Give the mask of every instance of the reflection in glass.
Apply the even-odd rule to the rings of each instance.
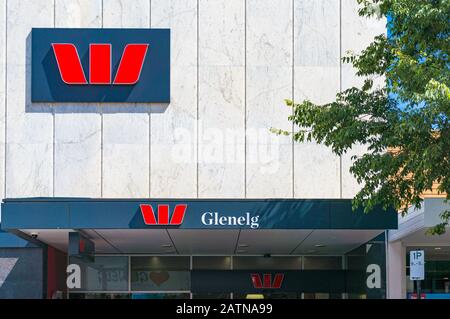
[[[291,292],[263,292],[261,293],[234,293],[234,299],[300,299],[301,297],[301,293]]]
[[[70,299],[128,299],[130,298],[130,294],[122,293],[119,294],[115,293],[70,293],[69,298]]]
[[[207,270],[230,270],[231,268],[231,257],[229,256],[193,256],[193,269],[196,270],[202,269]]]
[[[305,256],[304,259],[304,269],[311,270],[338,270],[342,269],[342,258],[339,256]]]
[[[136,291],[190,291],[190,257],[154,256],[148,256],[142,257],[138,257],[131,257],[131,290]]]
[[[124,256],[96,256],[95,261],[91,261],[75,257],[70,257],[69,263],[78,265],[80,269],[81,288],[77,289],[72,289],[71,291],[128,291],[128,257]]]
[[[336,293],[304,293],[303,298],[304,299],[342,299],[342,294]]]
[[[381,234],[364,244],[346,253],[345,255],[347,274],[346,284],[347,286],[347,297],[350,299],[382,299],[386,298],[386,249],[385,234]]]
[[[190,294],[188,293],[132,293],[131,295],[131,299],[188,299],[190,298]]]
[[[233,269],[239,270],[240,269],[244,270],[247,269],[280,270],[301,270],[301,257],[297,256],[293,257],[275,256],[270,257],[256,256],[238,256],[233,259]]]
[[[425,252],[425,279],[421,281],[421,289],[422,293],[433,294],[449,294],[446,296],[450,299],[450,255],[437,256],[433,256],[432,253]],[[409,253],[406,253],[406,259],[407,293],[417,293],[417,282],[410,280],[409,273]],[[445,260],[444,258],[448,258],[449,260]]]
[[[194,293],[192,296],[193,299],[230,299],[230,294],[228,293]]]

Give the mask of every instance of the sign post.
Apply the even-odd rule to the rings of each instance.
[[[424,280],[424,251],[422,250],[413,250],[415,251],[410,251],[410,280],[416,281],[417,285],[417,299],[421,299],[421,280]]]

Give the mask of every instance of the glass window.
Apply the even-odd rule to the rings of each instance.
[[[424,248],[419,248],[425,250],[425,279],[421,281],[421,292],[429,295],[425,298],[432,298],[434,294],[448,294],[450,298],[450,253],[445,251],[444,249],[435,250],[434,247],[426,247]],[[409,252],[407,252],[406,257],[407,292],[416,294],[418,289],[416,281],[410,280],[409,256]]]
[[[342,294],[336,293],[304,293],[303,298],[304,299],[342,299]]]
[[[301,257],[277,256],[272,257],[254,256],[238,256],[233,259],[233,269],[239,270],[240,269],[247,269],[251,270],[255,269],[274,270],[301,270]]]
[[[228,293],[194,293],[192,297],[194,299],[230,299],[230,294]]]
[[[144,267],[151,270],[190,270],[190,256],[131,256],[131,268],[136,267]]]
[[[349,296],[346,298],[351,299],[367,299],[367,295],[365,294],[356,294],[350,293],[346,296]]]
[[[193,256],[193,270],[231,270],[231,256]],[[231,297],[229,293],[194,293],[192,296],[193,299],[228,299]]]
[[[190,290],[190,257],[156,256],[140,256],[138,257],[131,257],[131,290],[136,291],[186,291]]]
[[[342,269],[342,257],[338,256],[305,256],[304,259],[304,269],[307,270],[337,270]]]
[[[80,268],[80,276],[81,288],[70,289],[73,291],[128,291],[128,257],[124,256],[96,256],[94,261],[87,260],[75,257],[69,257],[70,264],[77,264]]]
[[[231,268],[231,257],[229,256],[194,256],[193,259],[193,269],[196,270],[230,270]]]
[[[384,232],[371,240],[350,251],[345,254],[346,264],[346,291],[349,299],[373,299],[386,298],[386,273],[385,234]]]
[[[188,293],[132,293],[131,295],[131,299],[190,299],[190,294]]]
[[[352,270],[366,270],[364,269],[365,263],[365,256],[363,255],[360,256],[356,255],[348,255],[350,256],[346,256],[347,260],[347,269]]]
[[[235,299],[301,299],[301,293],[289,292],[265,292],[261,293],[253,293],[249,294],[245,293],[235,293],[234,296]]]
[[[70,293],[69,295],[69,299],[130,299],[131,295],[130,294],[122,293],[121,294],[115,293]]]

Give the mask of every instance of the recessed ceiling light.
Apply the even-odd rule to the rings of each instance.
[[[442,278],[445,280],[446,280],[450,279],[447,277]]]
[[[441,247],[436,247],[433,249],[437,250],[441,250]]]
[[[315,247],[320,248],[322,248],[326,246],[323,244],[316,244]]]
[[[247,244],[239,244],[238,247],[240,247],[244,248],[250,246]]]
[[[172,247],[172,244],[162,244],[161,247],[164,248],[168,248]]]
[[[245,250],[237,250],[236,253],[244,253],[247,251]]]

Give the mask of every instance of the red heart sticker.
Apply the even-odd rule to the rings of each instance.
[[[152,281],[158,286],[159,286],[168,280],[170,277],[169,273],[166,271],[152,271],[149,276]]]

